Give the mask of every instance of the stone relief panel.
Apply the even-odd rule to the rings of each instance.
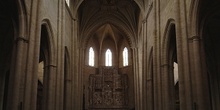
[[[99,73],[97,74],[91,74],[89,77],[89,97],[88,99],[89,103],[89,107],[91,110],[100,109],[111,109],[126,110],[127,107],[128,109],[128,85],[127,80],[128,78],[126,74],[120,74],[118,73],[118,69],[114,67],[100,67],[99,69]]]

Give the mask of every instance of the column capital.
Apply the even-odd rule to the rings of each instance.
[[[78,21],[78,19],[74,18],[73,17],[73,21]]]
[[[44,68],[48,68],[52,67],[53,68],[57,68],[57,66],[50,64],[52,65],[48,65],[44,66]]]
[[[134,49],[138,49],[138,47],[133,47],[135,46],[131,47],[130,48],[134,50]]]
[[[84,50],[87,48],[84,46],[79,46],[79,49]]]
[[[170,67],[170,65],[168,64],[163,64],[159,67]]]
[[[200,40],[202,39],[198,36],[193,36],[187,39],[189,40],[196,41]]]
[[[142,25],[143,24],[147,22],[147,19],[145,17],[142,21]]]
[[[15,41],[17,42],[22,41],[25,43],[28,43],[29,41],[29,40],[25,38],[27,37],[22,36],[18,37],[17,37]]]

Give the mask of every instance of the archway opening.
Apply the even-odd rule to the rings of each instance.
[[[174,24],[171,24],[171,26],[169,32],[169,38],[168,55],[168,62],[167,62],[169,66],[168,67],[168,81],[169,79],[168,83],[169,87],[170,90],[168,90],[170,95],[170,97],[169,97],[172,101],[172,103],[168,105],[170,106],[169,108],[176,110],[180,110],[179,93],[179,84],[178,65],[177,54],[177,50],[176,33],[176,29]]]
[[[45,25],[43,25],[41,26],[41,30],[40,47],[40,51],[38,69],[38,79],[37,96],[37,110],[41,110],[45,109],[46,105],[47,107],[46,103],[48,94],[47,95],[48,89],[49,72],[50,65],[49,64],[49,50],[48,39],[49,35],[47,29]]]
[[[127,0],[110,0],[92,1],[86,0],[88,1],[83,1],[79,8],[78,12],[79,18],[79,27],[80,38],[83,44],[81,45],[85,48],[81,54],[83,58],[83,62],[82,66],[83,70],[83,84],[85,97],[84,106],[85,109],[117,109],[122,110],[126,108],[131,109],[135,108],[134,80],[133,61],[135,60],[132,60],[133,56],[131,47],[135,45],[136,36],[136,30],[139,25],[140,9],[137,4],[133,1]],[[94,66],[90,66],[88,62],[89,60],[89,47],[93,47],[95,55],[95,62]],[[126,46],[127,52],[125,60],[123,60],[123,50]],[[123,61],[127,61],[126,62],[123,66]],[[108,48],[110,52],[107,52]],[[124,16],[123,18],[120,16]],[[106,59],[106,55],[108,56]],[[129,10],[131,11],[124,11]],[[112,54],[105,54],[110,53]]]
[[[17,37],[18,25],[18,9],[17,4],[15,0],[11,1],[7,0],[6,1],[2,0],[4,1],[0,1],[0,14],[1,12],[0,19],[0,51],[1,49],[0,58],[0,100],[0,109],[5,110],[6,110],[6,107],[8,99],[8,95],[10,91],[8,89],[14,86],[10,86],[8,81],[12,80],[12,81],[14,80],[10,78],[10,76],[13,71],[13,69],[11,69],[15,67],[11,66],[14,64],[15,55],[12,53],[15,53],[14,47],[15,45],[16,44],[14,39]]]
[[[219,35],[220,37],[220,30],[219,32],[220,26],[220,1],[218,0],[199,0],[199,3],[197,8],[198,16],[197,14],[198,25],[198,29],[197,30],[199,34],[201,45],[201,50],[199,54],[201,54],[202,72],[201,76],[199,77],[203,83],[202,85],[204,89],[208,94],[204,95],[204,99],[206,99],[204,102],[206,101],[206,106],[211,110],[219,110],[220,108],[220,58],[219,59],[220,51],[219,49],[220,45],[220,40]]]
[[[220,43],[220,30],[219,32],[220,26],[220,12],[209,12],[209,13],[211,16],[205,20],[205,24],[203,29],[202,34],[204,41],[205,59],[202,60],[205,60],[206,58],[206,64],[209,83],[209,86],[210,92],[212,109],[215,110],[216,110],[220,109],[220,68],[220,57],[219,59],[220,53],[220,49],[219,51]],[[220,6],[219,4],[218,7]]]

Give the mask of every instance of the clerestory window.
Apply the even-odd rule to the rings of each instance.
[[[108,66],[112,66],[112,53],[110,49],[107,49],[106,53],[105,54],[105,65]]]
[[[89,66],[94,66],[94,51],[92,47],[90,47],[89,52]]]
[[[123,51],[123,66],[128,66],[128,49],[125,47]]]

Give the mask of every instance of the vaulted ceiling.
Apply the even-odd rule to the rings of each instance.
[[[85,41],[89,39],[89,37],[90,37],[94,35],[98,36],[100,43],[107,33],[111,35],[112,39],[116,42],[120,39],[120,36],[124,36],[128,38],[129,42],[134,41],[136,39],[138,31],[138,26],[140,14],[140,8],[137,3],[144,5],[144,0],[138,0],[140,1],[136,2],[133,0],[84,0],[80,5],[78,10],[79,26],[80,37]]]
[[[145,11],[148,7],[150,3],[150,1],[153,1],[151,0],[129,0],[131,1],[135,1],[138,6],[139,6],[140,10]],[[75,3],[76,8],[78,8],[79,4],[80,6],[81,4],[84,0],[73,0],[74,5]],[[120,0],[122,1],[124,0]],[[76,10],[77,10],[77,9],[76,9]]]

